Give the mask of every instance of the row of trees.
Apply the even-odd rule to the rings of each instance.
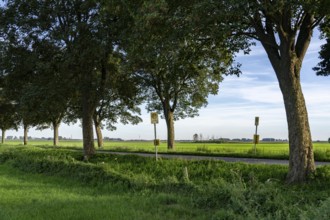
[[[223,1],[193,0],[189,1],[159,0],[155,1],[141,0],[132,1],[116,0],[107,1],[99,0],[7,0],[1,8],[0,28],[1,56],[0,73],[1,101],[1,112],[5,112],[1,126],[4,130],[15,127],[22,123],[25,131],[32,126],[44,127],[52,125],[55,133],[61,121],[72,122],[78,119],[82,121],[84,152],[86,159],[94,154],[93,122],[99,132],[104,123],[111,128],[117,121],[137,123],[141,120],[138,116],[140,103],[146,101],[148,110],[161,112],[166,121],[168,132],[168,148],[174,148],[174,120],[198,115],[198,109],[206,105],[208,94],[216,94],[223,75],[231,74],[240,75],[239,64],[234,63],[235,53],[242,50],[247,54],[255,41],[260,41],[266,52],[277,76],[283,96],[287,117],[289,134],[290,158],[289,172],[287,178],[288,182],[297,182],[306,180],[315,170],[312,142],[306,107],[300,84],[300,70],[314,29],[320,25],[323,33],[329,33],[329,8],[326,0],[295,1],[277,0],[253,0],[246,2],[235,0]],[[328,72],[324,64],[328,63],[328,49],[325,45],[320,54],[324,60],[316,67],[318,72]],[[97,136],[101,138],[101,133],[97,132]]]
[[[123,56],[117,44],[119,33],[112,31],[120,28],[121,23],[116,20],[117,14],[108,12],[107,6],[95,1],[39,1],[7,1],[2,8],[1,29],[2,50],[1,68],[3,87],[2,103],[12,106],[16,111],[7,110],[4,117],[7,121],[12,114],[16,121],[10,121],[6,127],[2,127],[3,131],[10,128],[15,128],[21,123],[24,128],[25,145],[28,127],[35,126],[41,129],[51,126],[54,130],[54,146],[58,141],[58,127],[62,121],[69,123],[81,118],[83,133],[85,154],[86,158],[94,154],[93,123],[97,132],[99,146],[102,146],[102,139],[101,128],[105,125],[112,130],[117,121],[137,123],[142,120],[138,117],[139,111],[137,107],[141,102],[140,88],[130,75],[126,74],[121,67]]]

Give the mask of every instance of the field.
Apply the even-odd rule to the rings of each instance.
[[[175,159],[155,161],[151,158],[99,154],[87,163],[83,161],[81,152],[76,152],[61,148],[60,149],[6,145],[0,145],[0,219],[6,220],[25,219],[121,219],[329,219],[330,215],[329,207],[330,203],[330,166],[323,166],[318,168],[315,176],[307,184],[299,185],[286,185],[284,181],[288,166],[278,165],[252,165],[240,163],[227,163],[220,161],[191,161]]]
[[[204,143],[182,142],[177,142],[176,145],[175,150],[167,150],[166,142],[161,142],[157,148],[158,152],[165,153],[179,153],[196,154],[209,155],[228,156],[245,157],[268,158],[288,159],[289,153],[289,148],[288,143],[262,143],[258,144],[254,152],[254,144],[250,143]],[[124,141],[116,142],[105,141],[102,150],[121,151],[148,152],[154,152],[155,148],[152,141]],[[314,149],[315,159],[319,161],[330,161],[330,143],[320,142],[314,142]],[[82,141],[73,141],[67,140],[65,141],[60,141],[60,147],[64,148],[68,147],[82,149]],[[42,146],[52,146],[52,141],[34,141],[29,141],[29,145]],[[21,145],[21,141],[10,141],[6,144],[15,145]],[[94,146],[97,146],[96,142]]]

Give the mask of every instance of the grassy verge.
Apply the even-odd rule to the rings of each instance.
[[[203,143],[181,142],[176,142],[176,150],[167,150],[166,143],[162,142],[158,148],[159,153],[166,153],[200,155],[220,156],[239,157],[261,158],[282,159],[288,159],[289,155],[288,150],[288,143],[262,143],[257,145],[256,151],[254,151],[254,145],[251,143]],[[126,152],[145,152],[147,153],[154,152],[154,147],[152,142],[127,141],[117,142],[105,141],[102,150]],[[314,153],[316,161],[330,161],[330,144],[328,143],[314,142]],[[82,141],[60,141],[60,147],[67,148],[82,149]],[[49,147],[53,146],[51,141],[29,141],[30,145]],[[22,143],[18,141],[9,141],[8,145],[16,146]]]
[[[199,212],[190,209],[188,205],[189,201],[187,198],[177,197],[170,194],[147,192],[132,192],[120,190],[110,187],[106,190],[88,186],[80,184],[67,178],[52,177],[39,174],[28,174],[13,168],[7,165],[0,165],[0,193],[1,197],[0,204],[0,219],[4,220],[25,219],[41,220],[48,219],[75,219],[79,220],[90,219],[188,219],[194,219],[194,215],[200,218],[207,218],[207,213]]]
[[[272,165],[251,165],[239,163],[227,163],[219,161],[209,161],[161,160],[156,163],[153,159],[133,156],[98,155],[87,163],[82,161],[81,153],[73,152],[62,149],[43,149],[30,147],[15,148],[11,147],[0,154],[0,219],[32,219],[163,219],[323,219],[327,219],[330,215],[328,207],[330,203],[330,167],[325,166],[318,168],[315,178],[303,185],[288,186],[283,182],[288,166]]]

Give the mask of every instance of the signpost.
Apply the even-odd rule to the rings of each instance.
[[[254,138],[253,136],[254,146],[254,152],[256,155],[256,146],[259,142],[259,135],[257,134],[259,122],[259,117],[255,117],[255,124],[256,128]]]
[[[158,124],[158,114],[156,112],[152,112],[151,115],[151,123],[154,124],[154,139],[155,153],[156,162],[158,158],[157,151],[157,146],[159,146],[160,142],[158,138],[157,140],[156,124]]]

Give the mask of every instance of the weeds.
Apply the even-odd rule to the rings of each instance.
[[[330,215],[326,208],[330,203],[330,166],[325,166],[318,168],[314,178],[309,183],[302,185],[289,186],[284,184],[287,166],[277,165],[253,165],[241,163],[227,163],[220,161],[207,160],[203,161],[191,161],[174,159],[170,160],[164,159],[160,160],[156,163],[153,158],[147,158],[130,155],[125,156],[105,154],[98,154],[87,163],[82,160],[81,153],[60,149],[20,148],[2,152],[0,156],[0,163],[7,163],[28,173],[40,173],[68,178],[78,181],[89,187],[98,187],[106,193],[109,188],[130,192],[154,192],[164,195],[158,199],[162,205],[171,206],[178,206],[181,198],[189,198],[189,207],[193,210],[202,210],[211,214],[207,219],[289,219],[310,218],[321,219]]]

